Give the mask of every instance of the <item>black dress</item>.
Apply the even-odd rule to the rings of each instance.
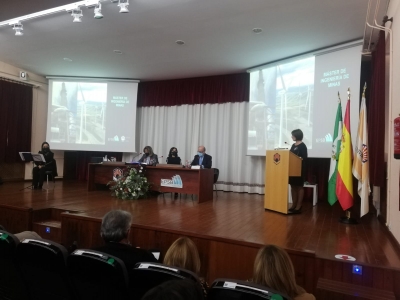
[[[304,185],[305,171],[305,163],[308,156],[307,147],[304,143],[300,143],[299,145],[295,145],[295,142],[291,147],[290,151],[296,155],[302,158],[302,176],[300,177],[289,177],[289,184],[292,186],[302,186]]]
[[[53,172],[53,176],[57,176],[55,169],[54,157],[54,153],[50,151],[47,152],[39,151],[39,154],[43,154],[44,157],[46,161],[46,164],[40,168],[37,166],[33,168],[32,175],[33,181],[32,179],[32,184],[35,189],[37,188],[41,189],[45,178],[45,175],[46,171],[51,171]]]
[[[180,157],[176,157],[169,156],[166,160],[167,164],[174,164],[179,165],[181,164],[181,160]]]

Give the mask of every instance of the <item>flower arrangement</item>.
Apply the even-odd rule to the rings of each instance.
[[[109,185],[112,192],[111,195],[124,200],[130,200],[142,198],[146,196],[149,190],[150,185],[147,181],[147,178],[144,176],[143,167],[137,169],[133,167],[128,167],[128,170],[120,177],[115,181],[111,181],[106,185]]]

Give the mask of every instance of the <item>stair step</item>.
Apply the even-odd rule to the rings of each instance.
[[[46,226],[54,228],[61,228],[61,221],[53,220],[46,220],[44,221],[35,222],[32,224],[37,225]]]

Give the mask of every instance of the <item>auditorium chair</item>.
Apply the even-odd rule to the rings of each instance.
[[[154,287],[159,285],[164,282],[170,280],[183,279],[187,278],[199,283],[200,285],[200,280],[196,274],[190,271],[180,268],[167,266],[162,264],[156,263],[150,263],[145,262],[141,263],[137,263],[134,269],[129,271],[130,281],[130,286],[131,294],[135,297],[132,299],[141,299],[144,294],[148,291]]]
[[[16,253],[16,248],[19,243],[18,238],[14,236],[14,235],[3,230],[0,230],[0,299],[27,299],[26,288],[22,280],[21,273],[18,268],[15,257]]]
[[[129,297],[128,286],[128,276],[126,268],[123,262],[119,259],[113,256],[97,251],[92,250],[78,249],[73,252],[67,259],[67,266],[70,279],[79,299],[83,300],[120,299],[136,299]]]
[[[207,300],[229,300],[233,299],[238,300],[250,300],[273,299],[278,299],[287,300],[292,299],[282,294],[264,286],[244,281],[228,279],[216,279],[211,286],[209,290]]]
[[[63,245],[47,240],[24,239],[16,248],[16,261],[23,275],[23,278],[27,285],[27,290],[29,295],[29,299],[38,300],[56,299],[63,300],[75,299],[68,279],[68,275],[66,265],[66,259],[68,255],[67,251]]]

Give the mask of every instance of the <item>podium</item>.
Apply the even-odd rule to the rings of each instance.
[[[264,208],[270,210],[286,214],[288,214],[288,186],[289,176],[301,176],[302,159],[288,150],[267,150],[266,153],[265,186]]]

